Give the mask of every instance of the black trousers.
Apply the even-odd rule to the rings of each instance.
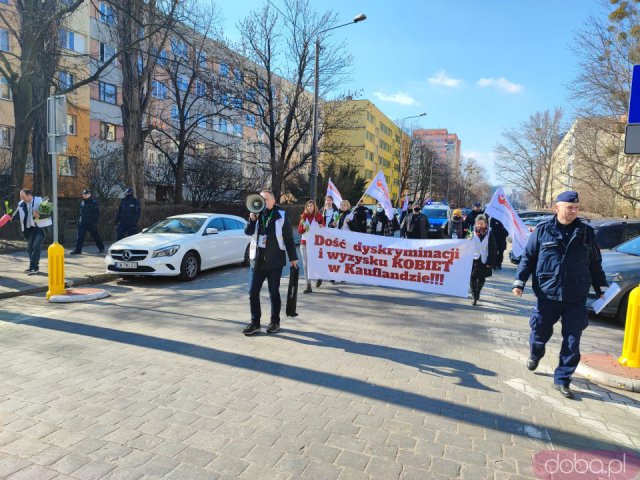
[[[270,319],[271,323],[280,324],[281,299],[279,289],[283,267],[273,269],[265,270],[258,268],[251,268],[251,274],[250,287],[249,291],[251,315],[251,321],[255,326],[260,326],[261,318],[260,292],[265,279],[267,280],[269,291],[271,306],[271,315]]]
[[[137,233],[137,226],[135,225],[131,225],[119,223],[117,226],[117,240],[120,240],[126,237],[134,235]]]
[[[104,250],[104,245],[100,235],[95,224],[83,224],[79,223],[78,226],[77,239],[76,241],[75,252],[81,253],[83,246],[85,238],[87,232],[91,234],[99,250]]]

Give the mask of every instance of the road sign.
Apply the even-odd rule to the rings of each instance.
[[[627,155],[636,155],[640,154],[640,124],[636,124],[632,125],[626,125],[625,136],[624,153]]]
[[[640,124],[640,65],[634,65],[633,70],[629,106],[628,121],[629,124]]]
[[[48,154],[60,154],[66,152],[67,148],[67,142],[66,138],[67,132],[67,103],[65,95],[55,95],[49,97],[47,101],[47,122],[48,144]]]

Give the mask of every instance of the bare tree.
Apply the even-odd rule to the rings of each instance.
[[[440,159],[431,144],[425,141],[418,140],[413,142],[412,149],[410,156],[410,164],[408,177],[408,187],[411,197],[418,201],[420,201],[433,196],[438,182]]]
[[[640,201],[640,156],[623,156],[622,149],[630,91],[632,67],[640,62],[640,15],[636,2],[621,2],[613,0],[602,8],[608,13],[607,17],[592,17],[576,35],[574,50],[580,60],[578,74],[570,86],[571,96],[578,113],[581,129],[585,132],[575,144],[580,161],[580,168],[574,169],[574,177],[588,185],[604,186],[612,196],[625,200],[633,207]]]
[[[109,144],[96,144],[92,147],[91,157],[88,163],[82,168],[81,173],[88,181],[89,186],[94,196],[102,203],[110,199],[116,198],[125,188],[124,177],[124,164],[122,160],[122,147],[119,143]]]
[[[183,189],[185,174],[185,161],[189,155],[193,156],[202,155],[197,151],[215,143],[213,129],[218,127],[229,106],[228,95],[223,93],[224,87],[219,80],[219,76],[214,73],[212,61],[219,49],[214,41],[218,14],[214,9],[200,9],[193,3],[189,19],[176,28],[176,33],[172,42],[172,54],[158,65],[158,74],[152,84],[152,94],[156,99],[149,110],[150,125],[153,129],[147,141],[166,156],[174,175],[174,203],[183,202]]]
[[[185,185],[189,193],[193,207],[203,207],[218,202],[237,202],[242,200],[250,193],[254,193],[262,187],[262,180],[258,177],[249,176],[242,172],[242,165],[235,160],[236,156],[232,149],[213,145],[204,152],[189,159],[186,166]]]
[[[311,142],[313,107],[313,98],[312,94],[314,65],[314,43],[320,34],[322,59],[319,71],[322,98],[333,92],[345,80],[351,60],[343,44],[337,45],[329,43],[330,36],[321,32],[337,24],[336,15],[330,11],[320,14],[312,10],[309,0],[284,0],[282,9],[286,14],[277,11],[268,3],[259,10],[251,13],[238,24],[242,40],[238,49],[242,55],[235,58],[234,69],[242,88],[243,104],[247,114],[255,116],[257,129],[261,132],[256,141],[268,150],[267,162],[260,167],[270,173],[272,189],[277,199],[283,190],[283,184],[292,175],[307,165],[311,157],[311,149],[302,148]]]
[[[518,127],[505,130],[502,134],[503,142],[497,144],[495,148],[497,176],[509,185],[520,188],[527,192],[534,200],[536,208],[545,208],[549,206],[551,201],[552,175],[553,168],[552,155],[559,142],[562,129],[562,109],[557,108],[552,111],[537,112]]]
[[[173,34],[176,26],[183,18],[186,12],[179,0],[110,0],[110,15],[113,19],[100,26],[107,30],[116,49],[122,80],[121,88],[122,96],[121,110],[124,134],[123,139],[123,153],[126,183],[132,186],[140,201],[144,202],[145,169],[143,156],[145,140],[151,130],[147,122],[147,114],[152,92],[152,83],[158,60],[166,54],[164,50]]]
[[[454,179],[452,188],[456,202],[456,206],[461,207],[466,205],[468,206],[478,201],[484,202],[488,200],[491,188],[488,182],[488,175],[486,169],[477,163],[476,159],[470,158],[463,159],[459,178]]]

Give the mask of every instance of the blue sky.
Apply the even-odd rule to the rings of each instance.
[[[370,99],[393,120],[425,112],[429,113],[417,123],[420,128],[445,128],[461,137],[463,155],[475,158],[490,171],[491,180],[495,180],[492,152],[504,129],[518,124],[537,111],[560,106],[565,108],[565,121],[573,119],[566,86],[575,75],[578,59],[571,49],[574,34],[591,15],[605,15],[599,0],[392,0],[311,0],[317,10],[332,9],[345,23],[361,12],[367,15],[367,21],[334,31],[335,41],[346,40],[354,61],[351,81],[344,85],[345,90],[363,90],[362,97]],[[263,5],[263,0],[219,1],[225,34],[232,39],[237,38],[235,23],[251,10]]]

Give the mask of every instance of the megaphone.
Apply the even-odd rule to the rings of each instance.
[[[245,204],[247,209],[252,213],[258,214],[264,210],[265,206],[265,200],[261,195],[257,194],[252,194],[247,197]]]

